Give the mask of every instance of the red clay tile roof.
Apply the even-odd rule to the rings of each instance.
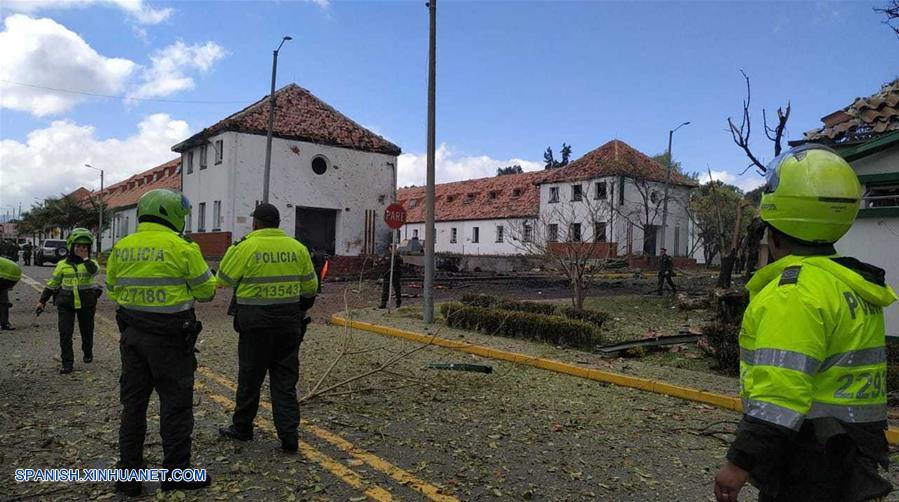
[[[179,191],[181,190],[181,178],[179,170],[180,158],[176,158],[165,163],[134,175],[124,180],[105,188],[103,194],[107,207],[111,209],[136,205],[140,197],[149,190],[164,188]]]
[[[853,103],[845,108],[836,111],[822,118],[823,127],[809,131],[804,134],[806,140],[834,144],[839,144],[865,141],[889,132],[899,130],[899,78],[884,85],[879,92],[871,96],[862,98],[856,98]]]
[[[546,171],[536,171],[519,174],[498,176],[435,185],[435,221],[446,221],[488,219],[502,219],[519,217],[536,216],[539,210],[539,188],[537,184],[549,173]],[[407,223],[425,222],[425,187],[408,187],[397,190],[397,200],[407,209]]]
[[[564,167],[550,171],[551,175],[544,179],[543,183],[551,183],[582,180],[607,176],[622,176],[630,178],[661,182],[666,180],[667,171],[665,167],[646,155],[623,142],[615,139],[588,153]],[[693,180],[672,171],[671,184],[686,186],[698,186],[698,184]]]
[[[87,199],[92,195],[92,191],[89,190],[84,187],[79,187],[79,188],[70,193],[65,196],[66,197],[74,199],[78,201],[83,201]]]
[[[400,148],[353,121],[316,97],[307,90],[292,83],[275,92],[276,105],[273,136],[285,139],[291,139],[341,147],[361,151],[398,155],[402,152]],[[263,135],[267,134],[269,108],[269,95],[248,107],[216,123],[173,147],[172,151],[181,152],[215,134],[225,131],[235,131],[245,133]]]

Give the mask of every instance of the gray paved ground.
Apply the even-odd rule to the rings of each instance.
[[[460,500],[524,499],[529,500],[711,500],[711,479],[726,448],[722,439],[699,433],[710,426],[713,432],[736,423],[738,415],[710,407],[476,357],[435,347],[420,348],[408,342],[315,323],[302,347],[300,394],[304,395],[325,374],[321,389],[394,361],[387,369],[300,405],[305,419],[301,437],[310,444],[304,455],[289,457],[274,452],[276,441],[261,422],[256,442],[236,444],[218,439],[215,428],[228,423],[233,392],[228,385],[237,378],[236,336],[224,311],[230,293],[226,292],[198,310],[207,330],[201,335],[196,403],[195,460],[213,475],[213,489],[186,498],[208,499],[359,500],[427,500],[450,496]],[[59,361],[54,308],[39,318],[37,327],[30,326],[30,313],[39,293],[22,282],[13,291],[13,320],[20,330],[0,336],[0,497],[15,499],[117,499],[107,484],[15,484],[11,474],[16,467],[111,467],[116,459],[119,364],[111,304],[104,297],[93,364],[77,363],[73,375],[57,375]],[[493,375],[426,369],[433,362],[476,362],[493,365]],[[156,402],[151,404],[147,457],[152,466],[161,460]],[[325,288],[325,299],[317,308],[329,310],[342,303],[342,286]],[[43,282],[50,268],[25,267],[25,274]],[[366,286],[361,293],[367,298],[349,298],[354,305],[369,305],[372,287]],[[259,416],[270,420],[270,411],[262,409]],[[755,500],[750,490],[741,498]]]

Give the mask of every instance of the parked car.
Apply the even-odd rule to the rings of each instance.
[[[54,264],[63,259],[67,256],[68,251],[66,247],[66,240],[62,239],[44,239],[37,250],[35,258],[35,264],[38,266],[42,266],[45,262],[54,263]]]

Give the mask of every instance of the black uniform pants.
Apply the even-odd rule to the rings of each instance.
[[[658,274],[658,293],[661,294],[664,288],[665,282],[671,287],[672,293],[676,293],[676,288],[671,278],[671,272],[667,271],[660,271]]]
[[[0,287],[0,326],[4,326],[9,324],[9,289]]]
[[[164,453],[163,468],[186,468],[190,463],[193,425],[193,389],[196,364],[193,347],[189,347],[183,336],[174,334],[165,336],[150,334],[127,326],[121,335],[120,346],[122,369],[120,380],[120,399],[123,407],[119,434],[120,468],[138,468],[143,466],[143,448],[146,432],[146,413],[151,393],[155,389],[160,399],[160,433]]]
[[[390,274],[388,272],[382,275],[382,289],[380,306],[385,309],[389,300],[390,290]],[[401,290],[400,283],[401,275],[398,271],[393,273],[393,291],[397,309],[401,306]]]
[[[70,305],[57,304],[59,340],[61,351],[61,359],[63,367],[72,367],[74,362],[73,343],[74,325],[77,318],[81,340],[81,346],[84,356],[92,357],[93,341],[96,305],[83,305],[79,310]]]
[[[273,417],[279,439],[283,442],[295,442],[300,418],[296,394],[296,385],[298,380],[299,364],[298,353],[303,330],[298,326],[289,328],[276,328],[257,330],[245,330],[240,332],[238,349],[239,363],[238,385],[236,395],[236,405],[233,417],[233,424],[239,431],[247,433],[253,431],[253,421],[257,414],[262,384],[268,371]]]
[[[26,265],[30,266],[31,264],[32,257],[32,253],[28,251],[24,251],[22,254],[24,265]]]

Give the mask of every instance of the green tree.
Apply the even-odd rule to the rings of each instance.
[[[659,163],[661,165],[666,168],[668,167],[668,163],[669,155],[667,151],[653,156],[652,159]],[[683,174],[682,166],[679,161],[674,160],[671,165],[673,172]]]
[[[562,159],[559,163],[558,167],[563,167],[568,165],[572,151],[572,146],[563,142],[561,150],[561,155]]]
[[[521,174],[524,172],[522,168],[519,164],[515,164],[500,168],[497,168],[497,176],[507,175],[514,174]]]
[[[715,181],[701,185],[696,189],[692,190],[687,207],[687,213],[697,231],[698,237],[698,243],[702,248],[706,263],[710,263],[715,257],[728,251],[733,243],[735,229],[738,234],[738,240],[741,239],[754,214],[753,208],[744,201],[744,195],[739,188],[719,181]],[[742,211],[739,228],[736,228],[738,211]]]
[[[572,147],[563,141],[561,152],[562,157],[561,160],[555,160],[551,147],[547,147],[544,153],[544,169],[546,170],[558,168],[568,165],[572,151]]]

